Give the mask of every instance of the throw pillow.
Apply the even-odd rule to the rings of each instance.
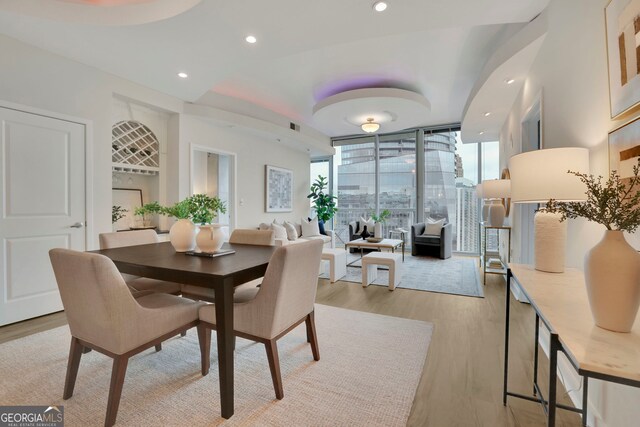
[[[366,226],[369,233],[373,235],[375,226],[375,222],[372,218],[366,219],[362,218],[361,216],[358,222],[358,229],[356,233],[358,235],[360,235],[364,230],[364,226]]]
[[[327,235],[326,231],[324,226],[325,224],[323,220],[318,220],[319,232],[322,235]],[[308,218],[308,221],[311,221],[311,218]]]
[[[423,233],[424,236],[441,236],[441,230],[444,225],[445,219],[435,220],[428,218],[425,224],[425,230]]]
[[[308,221],[303,218],[301,221],[302,237],[311,237],[320,235],[317,217],[310,221]]]
[[[298,233],[296,228],[295,225],[285,220],[284,225],[284,226],[286,230],[288,239],[291,241],[297,240],[298,236]]]
[[[281,239],[286,240],[288,239],[288,235],[286,230],[284,226],[277,223],[274,221],[270,226],[270,228],[274,231],[275,237],[275,239]]]
[[[260,229],[258,230],[270,230],[270,224],[266,223],[260,223],[258,228]]]

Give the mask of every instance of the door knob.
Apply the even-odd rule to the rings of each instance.
[[[70,226],[70,228],[81,228],[83,227],[83,223],[81,222],[76,222],[76,223]]]

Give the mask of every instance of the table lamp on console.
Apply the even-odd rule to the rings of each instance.
[[[582,173],[589,173],[589,151],[585,148],[567,147],[532,151],[513,156],[509,161],[509,168],[511,176],[511,200],[515,203],[546,203],[551,199],[558,201],[586,201],[586,187],[577,176],[568,173],[569,170]],[[550,213],[542,209],[536,212],[534,220],[534,269],[542,271],[556,273],[564,273],[565,263],[565,252],[567,236],[567,222],[560,222],[561,215],[557,213]]]
[[[484,180],[481,185],[482,196],[485,200],[485,204],[483,206],[483,220],[493,227],[501,227],[503,226],[506,213],[505,201],[510,197],[511,189],[511,184],[509,179],[496,179],[492,180]]]

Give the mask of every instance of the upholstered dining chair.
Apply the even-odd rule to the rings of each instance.
[[[159,239],[157,233],[153,230],[141,230],[103,233],[99,235],[99,239],[100,249],[109,249],[130,246],[158,243]],[[176,295],[180,294],[181,289],[181,285],[177,283],[136,276],[123,273],[122,275],[133,296],[135,297],[147,295],[147,291],[167,293]]]
[[[84,349],[89,348],[113,358],[113,366],[105,422],[105,426],[112,426],[116,420],[121,394],[129,358],[171,337],[198,325],[198,309],[204,304],[168,294],[154,293],[134,299],[113,262],[105,256],[62,249],[52,249],[49,254],[72,336],[63,396],[65,400],[72,397],[81,357]]]
[[[234,335],[265,344],[265,346],[274,387],[277,400],[284,396],[277,346],[277,341],[301,323],[306,321],[307,340],[311,345],[314,360],[319,361],[320,357],[314,318],[314,307],[323,243],[318,240],[280,247],[273,253],[261,285],[254,298],[246,302],[234,304]],[[201,322],[198,333],[204,335],[200,337],[202,357],[202,375],[208,375],[210,365],[210,352],[211,330],[215,328],[216,319],[215,306],[209,305],[201,308],[199,314]]]
[[[230,234],[229,243],[234,244],[241,244],[263,246],[275,246],[275,232],[272,230],[236,229]],[[210,302],[215,302],[214,290],[212,289],[189,285],[182,285],[181,290],[183,297]],[[234,289],[234,302],[244,302],[253,298],[258,290],[258,286],[262,281],[262,277],[238,286]]]

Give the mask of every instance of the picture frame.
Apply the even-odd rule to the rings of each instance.
[[[265,212],[293,212],[293,171],[291,170],[270,165],[265,165]]]
[[[120,206],[128,211],[124,213],[124,217],[120,219],[115,223],[113,225],[115,231],[121,231],[128,230],[136,226],[134,213],[135,209],[143,206],[142,190],[140,189],[112,188],[112,206]]]
[[[638,110],[640,106],[640,53],[636,45],[636,32],[634,22],[635,18],[640,14],[640,0],[610,0],[605,8],[605,24],[609,88],[610,114],[612,119],[620,118]]]
[[[609,163],[609,173],[616,171],[623,180],[628,179],[633,175],[633,167],[637,162],[640,155],[640,116],[616,128],[609,132],[608,139]],[[640,232],[631,234],[625,233],[627,240],[636,250],[640,250]],[[636,189],[640,192],[640,187]]]

